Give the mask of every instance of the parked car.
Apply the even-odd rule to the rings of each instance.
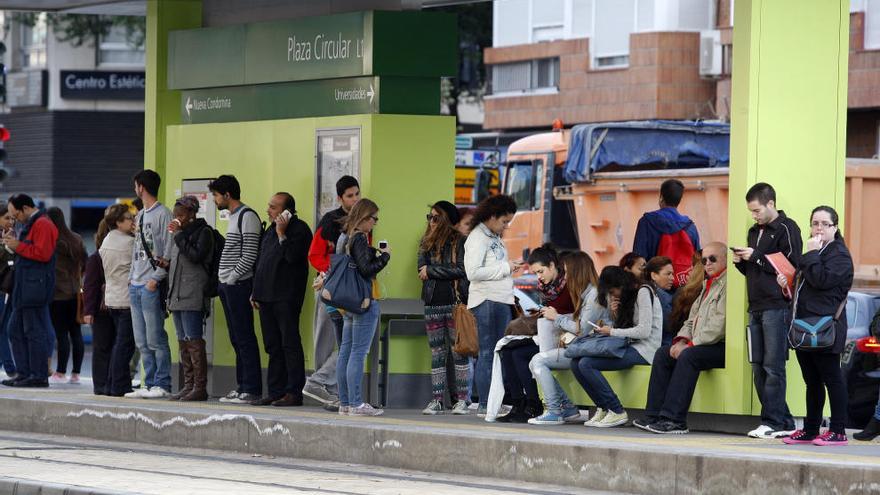
[[[880,390],[880,336],[871,333],[871,323],[880,309],[880,291],[861,290],[849,292],[846,309],[848,327],[847,343],[841,356],[841,364],[847,381],[848,395],[848,422],[847,427],[860,429],[869,421],[874,412]]]

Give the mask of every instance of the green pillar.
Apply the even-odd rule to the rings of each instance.
[[[745,193],[755,182],[768,182],[776,188],[778,207],[798,223],[805,237],[809,235],[809,214],[814,207],[823,204],[833,206],[842,216],[844,212],[845,152],[849,26],[849,0],[738,0],[735,4],[730,185],[728,235],[731,245],[745,245],[747,228],[753,223],[745,203]],[[747,300],[744,278],[730,263],[727,322],[727,376],[729,413],[760,413],[760,404],[753,392],[745,338]],[[796,361],[791,359],[788,366],[788,402],[794,415],[804,414],[804,388]]]
[[[166,126],[180,123],[180,114],[179,110],[180,92],[167,89],[168,32],[173,30],[197,28],[201,27],[202,7],[201,0],[148,0],[147,5],[146,40],[146,82],[145,105],[144,150],[144,167],[156,170],[160,175],[165,176],[166,146]]]

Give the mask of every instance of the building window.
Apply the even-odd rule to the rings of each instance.
[[[864,49],[880,49],[880,0],[865,0],[865,30]]]
[[[537,92],[541,90],[557,89],[559,82],[559,58],[546,58],[535,60],[511,63],[491,65],[491,74],[492,94]]]
[[[607,68],[626,67],[629,62],[629,45],[631,33],[635,30],[636,23],[636,6],[634,0],[595,0],[594,7],[595,7],[593,36],[590,43],[594,68]]]
[[[20,24],[21,42],[21,64],[22,68],[44,68],[46,65],[46,57],[47,35],[46,14],[42,13],[34,17],[34,25],[30,26],[25,24]]]
[[[106,36],[102,36],[99,49],[99,64],[103,66],[143,66],[145,62],[145,53],[144,46],[135,46],[128,40],[125,28],[121,26],[113,26]]]

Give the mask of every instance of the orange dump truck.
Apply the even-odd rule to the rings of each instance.
[[[504,193],[514,196],[520,208],[504,238],[512,257],[527,256],[529,250],[547,242],[566,248],[579,248],[591,255],[599,267],[617,263],[620,257],[631,250],[637,223],[644,212],[657,209],[660,184],[668,178],[678,178],[687,188],[679,210],[694,220],[703,242],[714,240],[725,241],[727,237],[728,168],[724,166],[690,168],[671,168],[627,167],[611,166],[608,171],[591,172],[586,180],[568,181],[564,173],[569,152],[572,130],[530,135],[511,144],[504,170]],[[847,159],[845,234],[856,265],[858,283],[862,285],[880,283],[880,229],[869,227],[870,207],[880,205],[880,160]],[[595,148],[584,152],[594,154]]]

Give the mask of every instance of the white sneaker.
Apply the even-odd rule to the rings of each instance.
[[[148,393],[148,390],[144,388],[136,388],[131,392],[124,394],[125,399],[126,398],[136,398],[138,399],[143,398],[145,393]]]
[[[220,398],[219,401],[220,402],[228,403],[231,402],[239,397],[239,392],[236,390],[232,390],[225,396]]]
[[[602,420],[606,413],[605,409],[597,408],[595,412],[591,418],[584,422],[584,426],[590,427],[595,426],[595,424]]]
[[[787,437],[794,433],[794,431],[782,430],[775,430],[771,427],[767,425],[760,425],[759,427],[747,433],[747,435],[752,438],[765,439],[774,439]]]
[[[444,413],[443,403],[436,399],[435,400],[431,400],[425,409],[421,410],[423,415],[439,415]]]
[[[461,400],[456,402],[451,410],[451,414],[456,415],[468,415],[470,412],[468,404],[465,401]]]
[[[349,414],[350,407],[348,406],[341,406],[340,404],[338,411],[338,415],[343,416],[348,416]]]
[[[379,416],[383,414],[384,410],[372,407],[369,403],[364,403],[359,406],[355,407],[350,407],[348,413],[349,416]]]
[[[67,380],[66,375],[58,373],[53,373],[49,378],[48,380],[50,384],[62,384],[67,383]]]
[[[594,427],[604,428],[608,428],[615,427],[623,425],[628,422],[628,417],[626,412],[624,411],[621,413],[616,413],[612,411],[607,411],[601,420],[593,424]]]
[[[160,399],[169,397],[170,393],[158,386],[153,386],[147,392],[142,393],[141,397],[145,399]]]

